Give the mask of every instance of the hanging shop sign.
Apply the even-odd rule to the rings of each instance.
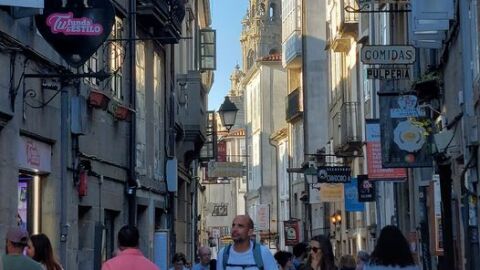
[[[380,123],[382,154],[382,167],[387,168],[428,167],[431,167],[433,161],[432,156],[430,128],[430,121],[426,116],[425,112],[417,106],[417,97],[413,95],[400,95],[396,93],[379,93],[380,97]]]
[[[406,169],[402,168],[382,168],[382,149],[381,142],[380,123],[378,119],[366,119],[366,144],[367,162],[368,178],[371,180],[392,180],[405,179],[407,175]]]
[[[356,178],[352,178],[350,183],[346,183],[344,184],[344,188],[345,196],[344,194],[345,202],[344,200],[345,206],[345,211],[350,212],[362,212],[365,210],[364,203],[359,201],[358,194],[358,187],[357,180]]]
[[[326,202],[340,202],[344,201],[344,185],[342,184],[338,184],[320,183],[318,189],[318,201],[319,203]]]
[[[211,177],[241,177],[245,175],[245,167],[242,162],[225,162],[209,161],[208,164],[208,176]]]
[[[28,137],[21,136],[19,141],[18,160],[19,167],[20,169],[36,173],[42,174],[51,173],[51,162],[52,150],[51,145]]]
[[[387,64],[391,65],[400,64],[413,64],[416,59],[415,49],[413,46],[401,45],[396,46],[394,45],[364,45],[361,50],[361,62],[364,64]]]
[[[389,80],[395,80],[410,79],[410,70],[407,68],[367,68],[367,79]]]
[[[346,166],[322,166],[317,168],[317,174],[318,182],[321,183],[345,183],[350,182],[351,171],[350,167]]]
[[[228,216],[228,204],[224,203],[217,203],[213,205],[212,216]]]
[[[358,191],[358,201],[361,202],[370,202],[375,201],[376,197],[376,193],[375,182],[371,181],[369,181],[368,176],[369,175],[358,175],[357,177]]]
[[[286,220],[288,221],[284,221],[284,230],[285,242],[285,246],[293,246],[299,243],[300,239],[300,235],[299,222],[298,220]]]
[[[97,50],[105,41],[110,34],[113,26],[115,13],[114,8],[110,0],[104,0],[88,1],[88,5],[83,3],[87,1],[78,1],[70,0],[61,2],[57,0],[45,0],[45,7],[42,15],[37,15],[35,19],[38,30],[45,39],[60,55],[69,65],[76,68],[84,64]]]
[[[0,5],[5,6],[14,6],[32,8],[43,8],[44,6],[44,0],[20,0],[22,1],[14,0],[0,0]]]

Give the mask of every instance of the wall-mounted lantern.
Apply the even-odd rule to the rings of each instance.
[[[228,133],[233,126],[234,126],[238,110],[239,110],[233,102],[231,102],[228,96],[226,96],[224,101],[221,105],[218,111],[221,121],[222,125],[227,129]]]

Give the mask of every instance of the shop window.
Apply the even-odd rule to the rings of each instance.
[[[17,221],[17,225],[22,228],[25,229],[33,234],[40,233],[40,211],[41,207],[40,202],[40,178],[41,177],[27,174],[20,174],[18,181],[18,192]]]
[[[115,222],[119,212],[110,210],[105,210],[104,222],[105,234],[104,242],[103,259],[104,261],[109,259],[113,257],[115,249],[115,244],[116,234],[115,236],[116,229]]]

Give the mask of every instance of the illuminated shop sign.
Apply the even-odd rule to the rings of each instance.
[[[36,15],[36,24],[39,31],[44,38],[60,55],[69,65],[76,68],[84,64],[97,50],[105,41],[109,36],[113,26],[115,13],[112,3],[108,0],[103,0],[89,1],[88,7],[81,1],[77,1],[69,0],[60,5],[54,0],[45,0],[45,8],[42,15]]]

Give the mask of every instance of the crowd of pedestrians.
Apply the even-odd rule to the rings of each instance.
[[[419,270],[414,261],[408,242],[399,229],[393,225],[386,226],[382,229],[378,238],[372,254],[360,250],[355,256],[346,253],[336,260],[329,237],[319,235],[315,236],[307,243],[299,243],[293,247],[293,253],[286,251],[277,251],[274,256],[267,247],[255,241],[254,237],[254,225],[252,219],[247,215],[240,215],[235,217],[232,223],[231,236],[233,243],[224,247],[218,252],[217,259],[211,259],[212,253],[209,247],[200,247],[198,251],[198,262],[192,266],[183,253],[175,253],[172,258],[170,270],[298,270]],[[44,234],[29,235],[27,231],[20,227],[9,228],[6,237],[6,254],[0,257],[0,270],[64,270],[54,254],[49,238]],[[104,262],[101,270],[129,270],[133,269],[152,270],[160,270],[157,266],[143,255],[139,248],[139,230],[134,226],[126,225],[120,229],[117,236],[118,244],[118,249],[114,257]]]

